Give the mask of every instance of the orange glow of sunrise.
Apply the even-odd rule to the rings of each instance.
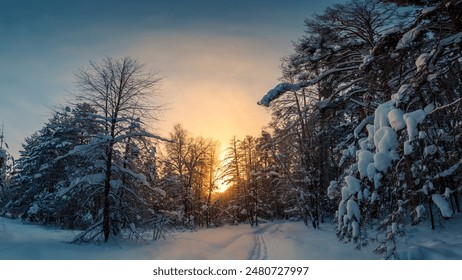
[[[224,180],[220,179],[217,182],[218,187],[216,191],[216,192],[221,193],[225,192],[228,188],[229,186]]]
[[[154,38],[144,38],[128,53],[137,53],[142,61],[146,61],[149,68],[155,69],[156,64],[163,65],[160,74],[163,78],[161,88],[162,97],[168,109],[164,113],[160,122],[155,125],[159,134],[168,136],[175,124],[179,123],[194,136],[201,136],[214,139],[220,142],[222,152],[220,156],[222,160],[231,140],[235,135],[239,140],[248,135],[259,136],[264,126],[268,124],[271,118],[269,112],[256,104],[261,98],[276,82],[280,74],[280,62],[277,50],[273,49],[266,44],[249,38],[244,39],[235,37],[215,35],[211,36],[203,34],[161,34]],[[218,180],[218,192],[224,192],[228,187],[224,180]]]
[[[223,177],[223,174],[219,174],[220,178],[217,181],[217,188],[216,192],[221,193],[225,192],[229,187],[229,184],[226,182],[227,178]],[[219,158],[221,163],[220,163],[222,168],[222,172],[224,171],[223,168],[226,164],[226,156],[227,152],[226,150],[227,146],[224,147],[222,144],[221,148],[222,150],[220,153]]]
[[[196,136],[210,137],[219,141],[223,150],[226,149],[233,136],[242,138],[248,135],[258,136],[261,130],[270,120],[270,114],[263,108],[257,105],[257,101],[272,87],[280,74],[279,66],[280,62],[273,50],[257,41],[226,37],[217,35],[213,37],[197,34],[193,36],[189,34],[162,34],[159,38],[147,38],[138,43],[136,48],[129,51],[139,55],[143,61],[148,61],[147,66],[154,69],[157,63],[164,66],[160,74],[163,78],[161,90],[167,109],[164,113],[160,122],[156,126],[161,134],[167,136],[177,122],[182,124],[184,128]]]

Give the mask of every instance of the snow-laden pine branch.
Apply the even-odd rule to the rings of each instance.
[[[263,106],[268,107],[271,102],[279,97],[286,92],[290,91],[294,92],[307,87],[315,84],[319,82],[326,77],[332,74],[340,72],[347,71],[356,70],[360,67],[356,65],[342,68],[335,68],[327,70],[323,72],[318,76],[308,81],[302,81],[298,83],[293,84],[289,83],[281,83],[272,89],[264,96],[262,98],[257,104]]]
[[[114,142],[118,143],[119,142],[123,142],[124,139],[131,138],[151,138],[156,139],[161,141],[166,142],[172,143],[173,141],[171,140],[149,132],[145,131],[137,131],[133,132],[130,132],[126,134],[118,136],[114,138]]]
[[[436,108],[432,111],[429,114],[429,115],[439,111],[444,110],[457,104],[461,102],[462,100],[462,98],[460,98],[450,103]]]
[[[450,167],[434,176],[434,179],[436,179],[449,176],[453,174],[460,167],[462,163],[462,159],[461,159]]]

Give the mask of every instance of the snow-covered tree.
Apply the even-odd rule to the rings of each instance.
[[[450,218],[454,211],[459,211],[459,191],[458,183],[460,179],[460,122],[461,54],[462,26],[461,17],[462,3],[458,1],[446,1],[436,2],[428,1],[429,7],[418,9],[414,19],[406,28],[392,32],[381,43],[393,46],[389,56],[401,59],[401,70],[389,83],[394,86],[394,92],[389,101],[379,106],[375,113],[375,117],[384,119],[383,125],[387,125],[387,121],[396,133],[397,141],[393,177],[384,179],[394,186],[392,192],[399,195],[401,199],[396,199],[382,225],[383,230],[388,232],[386,240],[388,244],[379,248],[389,257],[394,257],[393,245],[387,245],[394,241],[396,228],[401,229],[407,224],[416,224],[428,217],[431,222],[431,227],[435,228],[435,217],[446,219]],[[375,129],[374,138],[379,132]]]
[[[215,210],[215,205],[214,194],[219,176],[218,143],[212,139],[201,137],[195,137],[188,132],[182,125],[176,124],[170,136],[171,142],[165,144],[165,150],[162,160],[163,167],[161,180],[167,185],[165,189],[170,197],[174,198],[174,204],[181,220],[182,225],[188,228],[194,228],[198,226],[210,226],[212,221],[212,214]]]
[[[307,200],[306,207],[316,226],[328,204],[323,201],[326,195],[326,186],[330,181],[335,179],[344,162],[338,154],[340,147],[353,139],[353,135],[347,132],[368,117],[373,101],[369,92],[376,92],[384,81],[377,81],[377,77],[362,75],[368,62],[370,49],[374,47],[379,37],[399,15],[395,8],[370,0],[365,1],[351,1],[345,4],[337,4],[329,8],[322,14],[306,20],[306,36],[295,43],[295,54],[284,58],[282,82],[261,99],[260,104],[267,106],[272,102],[273,121],[272,125],[276,130],[285,131],[279,135],[286,138],[290,135],[298,148],[299,167],[305,182],[303,200]]]
[[[223,211],[227,220],[233,224],[247,222],[252,226],[258,226],[260,220],[265,219],[273,219],[277,217],[282,218],[283,212],[277,190],[275,180],[277,174],[275,171],[276,166],[273,154],[270,149],[271,145],[270,140],[270,135],[264,131],[261,137],[257,137],[247,136],[242,139],[233,138],[230,143],[224,161],[224,169],[223,176],[228,186],[226,200],[223,204]]]
[[[0,148],[0,192],[4,192],[7,187],[7,158],[8,156],[6,150],[5,150],[2,148]]]
[[[4,131],[4,125],[2,125],[2,131],[0,131],[0,209],[3,208],[6,199],[5,195],[9,190],[10,181],[11,177],[12,170],[14,169],[14,161],[13,157],[9,154],[8,149],[8,145],[5,140]]]
[[[330,183],[326,193],[330,198],[340,200],[337,213],[339,237],[343,240],[353,240],[360,245],[367,242],[366,229],[370,226],[379,231],[380,246],[376,249],[386,257],[395,257],[395,241],[404,231],[405,226],[418,223],[428,216],[434,228],[435,209],[441,218],[447,219],[459,209],[460,151],[460,139],[461,29],[461,1],[386,1],[426,6],[416,10],[415,16],[399,17],[394,7],[374,1],[352,1],[346,4],[335,5],[323,14],[307,21],[309,34],[296,47],[297,53],[289,58],[285,71],[285,80],[261,99],[260,104],[267,106],[311,89],[318,95],[318,99],[303,108],[302,120],[309,120],[317,109],[321,115],[326,111],[332,114],[339,113],[334,122],[328,123],[326,132],[336,139],[334,148],[339,152],[339,177]],[[292,112],[279,110],[279,118],[287,118]],[[311,126],[308,131],[319,133],[323,131]]]
[[[66,217],[66,214],[72,213],[77,209],[70,207],[65,208],[70,212],[60,211],[64,207],[52,198],[68,183],[70,174],[68,167],[77,164],[76,158],[69,157],[64,161],[55,161],[58,157],[63,156],[76,146],[83,143],[85,134],[94,129],[78,121],[78,115],[90,113],[92,109],[86,104],[78,104],[73,110],[69,107],[56,110],[44,127],[26,139],[15,167],[15,173],[12,178],[11,187],[7,195],[10,201],[6,207],[7,213],[14,217],[21,217],[28,220],[42,223],[57,224],[61,226],[72,227],[70,220],[74,220],[76,225],[80,224],[79,219]]]
[[[144,207],[145,211],[150,211],[152,206],[140,195],[141,189],[150,189],[154,192],[154,187],[149,184],[145,175],[131,165],[132,157],[136,158],[140,149],[139,145],[147,138],[164,139],[147,131],[146,126],[143,121],[148,120],[159,107],[154,106],[152,98],[158,86],[159,79],[156,75],[145,72],[142,65],[134,59],[127,57],[120,59],[107,57],[100,63],[91,62],[89,67],[82,69],[76,74],[79,92],[75,94],[77,101],[88,103],[96,110],[95,114],[87,115],[88,120],[96,127],[100,129],[96,134],[87,135],[91,142],[76,146],[67,156],[78,156],[93,164],[75,169],[73,180],[69,186],[70,190],[85,190],[100,207],[99,211],[91,218],[95,223],[77,239],[77,241],[94,240],[102,236],[105,242],[113,235],[119,234],[124,227],[136,233],[135,228],[140,209]],[[133,203],[139,204],[135,211],[131,211]]]
[[[217,211],[219,200],[215,195],[216,191],[218,188],[218,181],[221,176],[221,163],[219,157],[219,148],[220,146],[218,142],[214,141],[213,140],[208,151],[206,157],[204,172],[204,176],[205,178],[204,183],[205,201],[206,203],[201,205],[202,212],[205,213],[205,223],[206,227],[210,227],[214,224],[218,224],[221,223],[217,221],[218,211]]]
[[[240,144],[240,139],[239,141],[235,135],[230,141],[224,160],[224,168],[223,177],[225,182],[228,186],[226,201],[226,207],[224,210],[225,215],[230,224],[237,224],[245,221],[247,217],[246,202],[244,193],[243,171],[241,165],[242,157],[238,148]]]

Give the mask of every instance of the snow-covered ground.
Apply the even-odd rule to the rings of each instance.
[[[298,222],[278,222],[262,224],[253,229],[249,225],[229,226],[213,229],[206,229],[193,232],[181,232],[167,239],[146,243],[141,241],[121,244],[83,245],[68,244],[76,232],[55,229],[41,226],[24,224],[20,221],[0,218],[0,259],[21,260],[31,260],[37,259],[54,260],[65,259],[70,260],[83,259],[87,260],[114,259],[134,260],[151,259],[156,260],[187,259],[202,260],[206,259],[219,260],[243,260],[247,259],[292,260],[340,260],[344,259],[357,260],[379,259],[381,257],[371,253],[373,245],[362,250],[354,250],[352,244],[343,244],[338,241],[330,224],[323,224],[320,230],[314,230]],[[455,222],[447,224],[444,229],[432,231],[423,226],[412,229],[408,235],[398,245],[400,258],[425,259],[457,259],[462,260],[462,216],[457,216]]]

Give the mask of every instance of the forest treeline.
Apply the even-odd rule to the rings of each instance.
[[[158,239],[176,227],[191,229],[241,223],[253,225],[275,219],[297,219],[317,229],[325,220],[334,222],[339,240],[354,243],[358,249],[374,241],[374,250],[386,258],[395,258],[396,239],[404,235],[407,227],[428,224],[434,229],[450,221],[455,212],[460,212],[462,128],[461,102],[462,84],[462,1],[409,0],[395,1],[354,0],[327,8],[323,13],[306,18],[304,36],[294,42],[294,52],[282,59],[280,83],[263,96],[259,104],[267,107],[273,118],[260,135],[230,139],[224,157],[216,140],[193,135],[178,123],[165,138],[150,132],[147,125],[161,108],[151,98],[158,85],[157,76],[146,73],[137,60],[108,58],[80,70],[76,76],[80,88],[73,103],[56,110],[44,127],[26,139],[20,157],[14,164],[2,160],[1,214],[34,222],[84,230],[74,241],[108,240],[114,236]],[[227,185],[226,192],[216,191],[220,185]]]

